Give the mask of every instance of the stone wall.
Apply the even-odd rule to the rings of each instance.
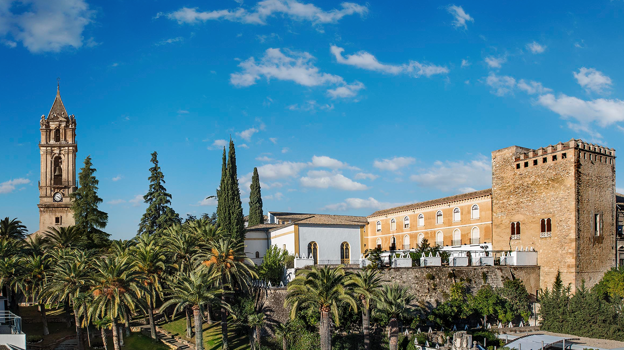
[[[505,279],[521,279],[530,294],[535,294],[540,285],[540,267],[534,266],[485,266],[483,267],[437,267],[415,268],[395,268],[382,270],[383,281],[387,284],[396,282],[409,288],[410,292],[414,294],[418,303],[426,305],[431,308],[444,301],[450,294],[450,289],[453,283],[461,281],[466,281],[470,292],[475,294],[484,284],[488,284],[495,288],[502,287]],[[288,320],[289,312],[284,306],[284,301],[287,293],[286,288],[271,288],[264,293],[265,305],[271,310],[270,316],[279,322],[284,322]],[[360,269],[350,268],[348,272],[356,272]]]

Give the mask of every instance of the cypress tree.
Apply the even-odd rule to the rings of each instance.
[[[221,178],[220,185],[217,191],[217,222],[219,226],[225,229],[227,225],[227,219],[230,215],[228,210],[229,208],[228,201],[229,197],[227,193],[229,189],[227,183],[228,178],[227,171],[227,162],[225,146],[223,150],[222,163],[222,174]]]
[[[228,156],[227,159],[224,151],[222,169],[222,176],[219,190],[217,192],[218,201],[217,214],[218,224],[222,230],[236,240],[244,240],[244,219],[237,175],[236,159],[234,143],[230,140]]]
[[[138,232],[140,234],[146,233],[150,235],[161,234],[167,228],[173,225],[181,222],[179,215],[170,207],[171,203],[171,197],[164,186],[165,181],[157,157],[157,152],[153,152],[151,160],[154,166],[150,168],[150,175],[149,179],[150,183],[148,193],[143,198],[148,207],[141,220]]]
[[[99,204],[103,201],[97,194],[99,180],[97,180],[94,174],[97,170],[93,168],[90,156],[84,160],[84,165],[79,174],[79,183],[80,187],[69,196],[73,199],[72,208],[76,225],[83,234],[81,245],[87,249],[100,248],[108,245],[110,235],[101,230],[106,227],[108,219],[108,214],[98,209]]]
[[[263,208],[263,204],[261,196],[261,189],[258,171],[255,167],[254,168],[250,190],[249,215],[248,224],[249,227],[264,223]]]

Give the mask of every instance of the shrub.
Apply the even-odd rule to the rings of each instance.
[[[447,278],[450,279],[454,279],[456,277],[454,272],[452,271],[448,273]]]
[[[433,280],[436,278],[432,275],[434,274],[428,273],[427,273],[425,277],[428,280]]]
[[[420,333],[416,335],[416,339],[420,345],[424,345],[427,340],[428,340],[427,335],[426,333]]]
[[[483,272],[482,273],[483,284],[486,284],[487,282],[487,275],[485,271]]]
[[[44,338],[40,335],[27,335],[27,339],[26,337],[27,343],[35,343],[40,341]]]

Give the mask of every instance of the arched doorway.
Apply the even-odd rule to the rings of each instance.
[[[308,244],[308,257],[311,255],[313,257],[315,266],[317,263],[318,265],[318,245],[317,243],[313,241]]]
[[[340,250],[341,264],[350,264],[350,247],[348,243],[349,242],[343,242],[340,247]]]

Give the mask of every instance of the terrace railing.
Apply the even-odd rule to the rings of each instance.
[[[0,325],[7,326],[9,331],[7,332],[5,327],[0,327],[0,334],[22,334],[22,321],[21,317],[16,315],[9,311],[0,311]]]

